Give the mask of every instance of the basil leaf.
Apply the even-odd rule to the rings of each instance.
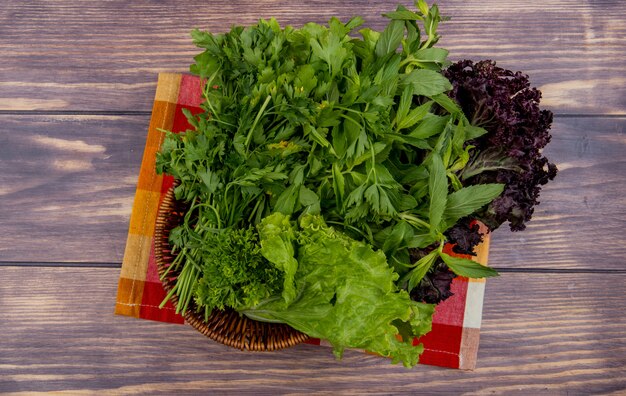
[[[421,139],[425,139],[432,136],[440,134],[443,132],[449,120],[449,116],[442,117],[428,113],[423,119],[415,129],[409,133],[410,136],[416,138]]]
[[[419,20],[423,20],[423,17],[421,15],[411,11],[407,10],[399,10],[391,12],[382,14],[384,17],[395,20],[408,20],[412,21]]]
[[[428,167],[429,173],[429,191],[430,195],[429,216],[430,225],[434,229],[438,229],[441,222],[444,211],[446,207],[448,188],[446,172],[441,157],[438,153],[433,152],[430,158],[430,163]]]
[[[279,212],[287,215],[291,214],[295,211],[296,205],[298,201],[299,189],[300,186],[294,184],[285,189],[278,197],[274,208],[276,212]]]
[[[421,69],[414,70],[402,79],[402,85],[412,85],[414,90],[414,94],[432,97],[452,89],[452,85],[441,73],[431,70]]]
[[[487,133],[487,130],[481,127],[474,126],[470,125],[466,125],[465,128],[465,139],[468,140],[474,139],[483,135]]]
[[[432,101],[429,101],[411,110],[398,124],[397,128],[398,130],[412,127],[418,122],[424,118],[429,112],[431,108],[433,103]]]
[[[387,256],[390,256],[393,252],[401,247],[405,246],[407,241],[411,240],[414,235],[414,229],[407,222],[401,221],[396,224],[392,229],[385,241],[383,245],[383,250]]]
[[[425,48],[419,50],[414,54],[415,58],[421,62],[432,62],[440,64],[445,64],[449,51],[445,49],[441,48]]]
[[[404,33],[404,23],[399,20],[392,20],[387,26],[380,36],[376,46],[375,52],[378,57],[383,57],[387,55],[396,51],[400,44],[402,40]]]
[[[431,96],[431,100],[432,99],[446,110],[451,114],[463,113],[461,109],[455,101],[444,94],[440,93],[441,94]]]
[[[472,278],[481,278],[498,276],[499,274],[492,268],[481,265],[481,264],[469,259],[454,257],[440,251],[439,255],[449,268],[457,275]]]
[[[407,289],[409,292],[418,285],[423,278],[431,267],[435,261],[438,255],[438,251],[435,250],[430,253],[419,260],[416,264],[415,268],[411,270],[408,276],[408,285]]]
[[[450,194],[447,198],[446,207],[444,213],[444,220],[447,228],[453,225],[460,219],[471,214],[485,205],[489,203],[495,198],[501,194],[504,188],[504,184],[484,184],[482,185],[476,185],[465,187],[457,191]],[[445,231],[445,228],[440,231]]]

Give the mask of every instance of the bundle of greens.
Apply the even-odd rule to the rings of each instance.
[[[311,22],[298,29],[288,26],[282,29],[274,19],[246,27],[235,26],[226,34],[193,31],[194,44],[204,49],[190,69],[204,80],[203,114],[186,114],[193,129],[177,134],[167,132],[157,163],[157,170],[174,176],[179,181],[174,195],[190,204],[183,224],[172,231],[169,239],[178,255],[172,268],[180,271],[175,289],[179,311],[186,311],[192,302],[206,314],[228,306],[255,320],[285,323],[309,335],[329,340],[338,358],[346,347],[364,348],[413,366],[422,350],[412,345],[413,338],[429,332],[433,305],[451,293],[445,291],[454,276],[484,277],[497,275],[493,269],[444,253],[443,246],[450,241],[469,251],[480,238],[471,220],[493,210],[513,184],[528,177],[497,178],[493,172],[518,172],[521,157],[497,151],[498,158],[483,166],[490,158],[490,124],[477,122],[461,93],[447,78],[447,50],[434,47],[438,40],[439,10],[419,0],[414,11],[401,6],[384,16],[391,20],[382,33],[366,28],[355,31],[364,21],[358,16],[344,23],[333,17],[325,27]],[[441,284],[433,293],[426,285]],[[523,96],[530,102],[539,98]]]

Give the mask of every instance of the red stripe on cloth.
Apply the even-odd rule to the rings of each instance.
[[[183,105],[187,107],[199,107],[203,101],[202,92],[202,86],[200,78],[196,76],[185,74],[183,74],[181,78],[179,93],[177,103]]]
[[[148,266],[147,268],[145,281],[149,282],[160,283],[160,278],[158,272],[158,268],[156,264],[155,250],[154,245],[154,237],[152,240],[149,257],[148,262]]]
[[[175,313],[175,309],[171,302],[168,301],[162,309],[158,307],[167,295],[160,282],[145,282],[140,313],[140,318],[164,322],[183,324],[184,320],[183,316]]]
[[[162,199],[170,188],[174,185],[174,181],[175,181],[174,177],[170,175],[164,175],[161,190],[161,199]]]
[[[414,340],[413,345],[423,343],[425,349],[423,353],[420,357],[420,363],[445,367],[459,368],[459,357],[463,328],[459,326],[454,326],[436,323],[433,322],[432,331],[421,337]]]
[[[452,296],[437,305],[433,317],[433,323],[437,323],[462,327],[464,322],[464,318],[468,284],[467,278],[462,277],[458,277],[453,280],[451,286]]]
[[[186,116],[182,111],[182,109],[188,109],[191,113],[195,115],[203,112],[202,108],[196,107],[192,107],[179,104],[176,104],[176,106],[172,128],[172,132],[178,133],[183,132],[189,129],[194,129],[189,123]]]

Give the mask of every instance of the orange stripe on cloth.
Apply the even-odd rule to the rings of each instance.
[[[161,195],[163,176],[156,174],[155,165],[156,154],[160,147],[164,136],[160,129],[167,130],[172,128],[180,88],[181,74],[163,73],[159,75],[151,119],[149,127],[130,220],[128,236],[118,286],[117,300],[115,314],[140,317],[141,305],[154,230],[156,217]]]
[[[155,95],[155,101],[160,101],[164,102],[177,103],[179,95],[179,91],[181,83],[182,75],[177,73],[159,73],[158,77],[157,88]]]
[[[159,191],[148,191],[141,189],[136,189],[135,199],[131,216],[129,228],[129,234],[140,235],[152,237],[154,235],[155,223],[161,194],[159,185]],[[161,176],[158,181],[162,183],[163,179]]]
[[[134,279],[142,281],[146,280],[147,269],[150,258],[151,249],[153,240],[153,236],[129,234],[128,233],[127,241],[120,276],[130,279]]]
[[[118,283],[118,289],[117,300],[115,308],[115,314],[135,317],[139,317],[141,309],[141,305],[144,288],[144,282],[134,279],[128,279],[121,276]]]

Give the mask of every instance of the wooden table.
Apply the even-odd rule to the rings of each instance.
[[[531,224],[524,233],[511,233],[504,227],[493,234],[490,263],[503,273],[487,284],[478,368],[472,372],[421,366],[408,370],[377,357],[349,351],[342,361],[335,361],[327,350],[305,345],[274,353],[244,353],[209,341],[189,327],[156,323],[113,315],[117,281],[158,71],[185,72],[197,52],[188,35],[192,27],[224,32],[232,24],[248,24],[273,15],[283,24],[299,25],[309,20],[323,22],[333,15],[345,18],[357,12],[378,29],[386,22],[378,15],[395,7],[393,1],[258,1],[39,1],[3,0],[0,13],[0,261],[0,392],[67,391],[71,393],[106,391],[111,393],[248,392],[261,393],[521,393],[626,393],[626,102],[626,1],[442,0],[440,7],[452,20],[441,27],[441,46],[450,49],[454,58],[495,58],[502,67],[524,70],[544,93],[543,104],[555,112],[553,139],[545,154],[561,168],[557,179],[545,188]]]

